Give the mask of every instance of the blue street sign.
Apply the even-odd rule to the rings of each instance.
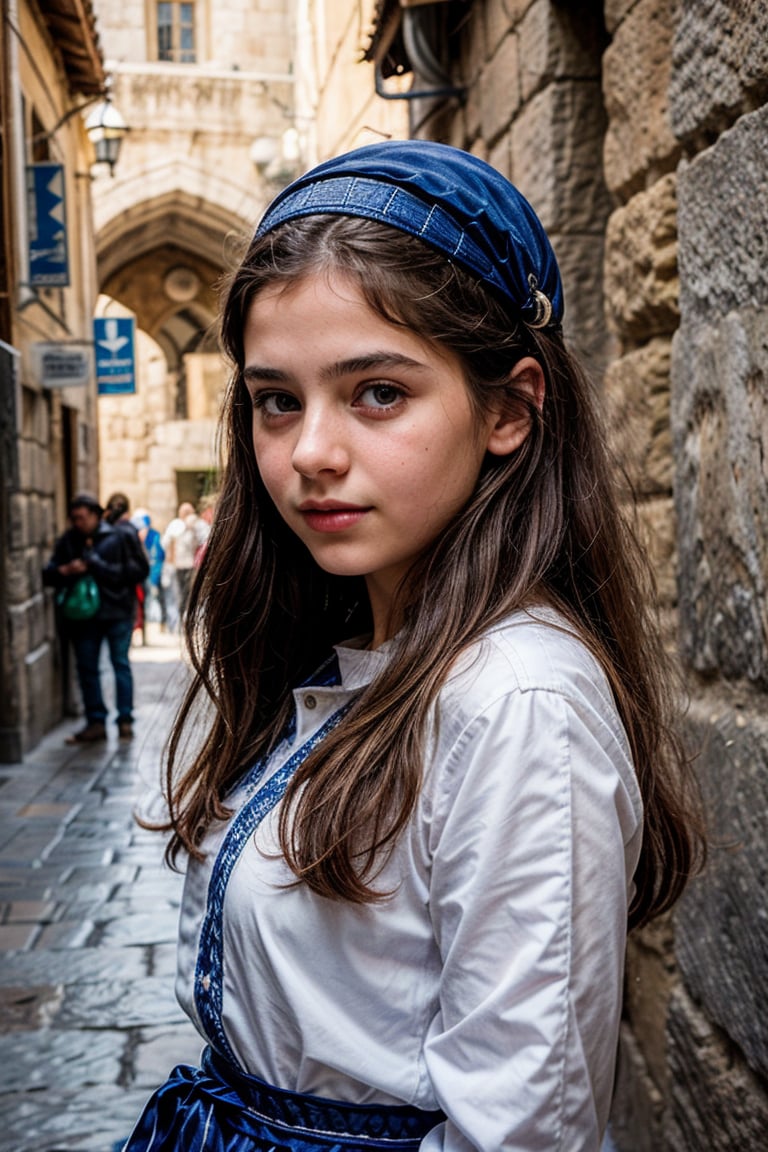
[[[134,346],[134,318],[94,318],[94,338],[98,395],[131,394],[136,392]]]
[[[68,259],[64,172],[62,164],[42,163],[27,166],[30,284],[34,286],[66,286],[70,284]]]

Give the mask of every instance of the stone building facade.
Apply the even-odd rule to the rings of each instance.
[[[95,0],[115,103],[129,127],[114,179],[106,175],[93,186],[101,316],[134,315],[136,323],[137,386],[134,394],[99,397],[100,492],[125,491],[133,507],[146,506],[162,531],[183,499],[196,503],[215,482],[215,424],[227,372],[217,352],[216,329],[219,284],[272,195],[298,168],[303,144],[295,127],[292,5],[282,1],[157,3],[152,0]]]
[[[55,534],[64,526],[67,502],[76,490],[98,486],[96,385],[87,360],[97,291],[90,194],[91,149],[80,110],[103,98],[105,71],[91,4],[86,0],[3,0],[0,27],[0,522],[0,762],[18,761],[61,714],[62,704],[51,596],[43,592],[40,574]],[[82,358],[86,371],[80,383],[65,387],[41,370],[41,350],[54,359]],[[30,165],[61,165],[60,171],[46,168],[45,191],[28,201],[27,180],[38,179]],[[38,220],[29,204],[47,218]],[[51,249],[41,237],[50,234]]]
[[[762,0],[265,0],[215,5],[209,0],[169,6],[141,0],[98,0],[97,8],[117,105],[131,128],[117,174],[94,183],[98,279],[89,273],[89,240],[81,241],[82,274],[77,291],[41,299],[80,336],[99,286],[104,315],[130,311],[140,327],[137,394],[99,399],[102,492],[119,487],[163,519],[213,465],[212,431],[224,374],[208,332],[216,313],[218,279],[272,194],[298,169],[346,148],[392,135],[446,140],[489,159],[531,198],[553,240],[566,281],[566,331],[603,390],[613,444],[624,466],[658,578],[658,597],[669,640],[680,652],[690,695],[688,731],[711,816],[713,844],[709,866],[671,915],[630,940],[613,1138],[620,1152],[710,1152],[763,1147],[768,1126],[768,1031],[761,993],[768,970],[768,913],[762,845],[768,802],[768,465],[768,258],[768,10]],[[45,723],[52,633],[36,578],[40,546],[62,526],[66,486],[96,485],[94,390],[47,395],[26,382],[17,394],[19,485],[5,464],[2,533],[14,551],[0,612],[15,659],[24,666],[23,687],[27,740]],[[25,335],[18,314],[0,336],[16,347],[59,328],[39,302],[22,312]],[[39,13],[54,5],[29,2],[25,28],[42,60],[56,55]],[[86,214],[88,181],[73,181],[86,159],[73,164],[72,201]],[[85,146],[76,120],[61,131],[74,156]],[[63,85],[45,124],[51,126],[73,96]]]
[[[307,142],[305,158],[307,166],[356,146],[388,138],[405,138],[409,134],[407,106],[403,100],[384,100],[377,95],[370,69],[362,61],[364,50],[374,31],[377,9],[374,0],[357,0],[343,4],[335,0],[299,0],[297,7],[295,52],[297,123],[301,127]],[[407,80],[400,87],[407,87]]]
[[[567,335],[585,357],[602,389],[613,443],[630,482],[637,518],[655,562],[660,607],[670,643],[679,649],[690,695],[688,730],[711,820],[710,864],[671,915],[631,939],[627,966],[625,1011],[612,1133],[620,1152],[713,1152],[765,1147],[768,1128],[768,1029],[761,996],[768,974],[768,904],[763,846],[768,808],[768,272],[768,10],[762,0],[436,0],[381,0],[374,6],[336,1],[323,4],[322,47],[318,27],[298,27],[311,40],[302,53],[327,62],[315,81],[319,158],[391,129],[391,102],[366,103],[375,88],[423,93],[406,101],[407,135],[443,140],[478,153],[510,177],[536,206],[553,240],[565,276]],[[349,79],[352,26],[361,30],[356,52],[368,57],[353,85]],[[350,113],[339,122],[335,94],[344,93]]]

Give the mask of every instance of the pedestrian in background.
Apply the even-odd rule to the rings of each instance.
[[[106,502],[104,519],[124,534],[123,542],[128,552],[137,558],[142,555],[147,556],[142,540],[130,514],[130,503],[126,494],[118,492],[111,495]],[[145,581],[136,586],[136,608],[134,618],[134,631],[141,630],[142,644],[146,645],[146,626],[145,603],[146,596]]]
[[[174,573],[176,595],[179,618],[183,619],[186,611],[192,581],[195,571],[195,561],[198,550],[204,543],[207,536],[206,527],[190,502],[183,502],[179,506],[177,516],[171,520],[162,536],[162,542],[166,555],[166,562],[172,566]]]
[[[149,567],[146,554],[128,543],[125,532],[107,522],[98,499],[90,493],[80,493],[73,498],[69,507],[70,526],[56,542],[52,556],[43,571],[43,582],[59,590],[62,596],[61,612],[62,621],[74,650],[79,684],[86,716],[86,725],[70,737],[67,743],[91,743],[106,739],[107,708],[102,693],[99,664],[102,645],[106,640],[114,673],[118,732],[121,739],[131,739],[133,731],[133,684],[129,653],[136,609],[136,587],[146,579]],[[97,603],[92,614],[79,619],[67,617],[67,596],[88,579],[97,587]]]
[[[482,161],[448,146],[416,141],[379,143],[325,163],[282,192],[266,213],[225,301],[222,334],[235,370],[224,409],[226,466],[210,543],[191,593],[185,628],[195,676],[170,743],[170,860],[188,859],[178,952],[178,998],[209,1043],[200,1068],[179,1067],[153,1097],[126,1146],[127,1152],[213,1147],[231,1152],[392,1149],[426,1152],[599,1152],[614,1082],[627,926],[642,924],[671,906],[700,859],[702,843],[676,723],[674,681],[647,601],[647,563],[620,513],[590,386],[562,339],[563,291],[553,250],[533,209],[510,183]],[[202,701],[214,711],[195,758],[181,762]]]
[[[207,495],[201,502],[201,507],[198,522],[198,534],[200,541],[195,556],[195,569],[200,567],[207,545],[216,509],[217,495]]]
[[[153,527],[150,513],[147,509],[141,508],[136,510],[131,520],[146,551],[149,561],[149,574],[144,586],[145,591],[144,608],[145,620],[152,619],[160,623],[161,631],[166,631],[168,620],[165,591],[162,578],[165,553],[159,531]]]

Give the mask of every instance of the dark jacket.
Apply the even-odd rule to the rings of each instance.
[[[136,608],[136,586],[145,582],[149,571],[149,562],[145,551],[134,529],[117,529],[102,520],[95,534],[90,548],[86,547],[86,540],[77,529],[69,529],[57,540],[52,556],[43,570],[43,583],[58,588],[69,586],[77,580],[78,576],[62,576],[58,571],[58,567],[80,557],[86,562],[89,573],[99,586],[102,603],[95,619],[106,622],[123,619],[133,619]]]

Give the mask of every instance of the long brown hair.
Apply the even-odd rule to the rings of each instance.
[[[413,811],[421,782],[423,737],[437,695],[458,655],[513,610],[554,604],[606,670],[630,742],[645,807],[643,844],[629,924],[641,923],[671,906],[703,854],[703,841],[692,813],[689,771],[680,741],[669,662],[650,612],[651,592],[648,565],[617,505],[609,461],[589,383],[556,330],[532,331],[511,315],[502,300],[419,240],[370,220],[316,216],[290,222],[253,243],[231,281],[222,316],[222,340],[234,367],[222,414],[224,468],[221,494],[208,548],[190,596],[185,629],[195,675],[172,732],[167,767],[171,815],[170,861],[183,849],[198,857],[205,828],[228,815],[226,796],[248,765],[272,748],[291,710],[291,691],[327,656],[330,646],[371,627],[363,581],[327,575],[279,517],[262,484],[252,446],[252,407],[242,378],[244,326],[250,305],[261,290],[333,268],[354,277],[369,305],[380,315],[451,351],[460,359],[473,400],[483,410],[490,402],[529,409],[532,430],[511,457],[487,457],[473,497],[413,566],[398,595],[400,628],[390,661],[334,731],[316,748],[294,775],[280,813],[280,846],[295,877],[326,897],[366,903],[386,896],[373,885],[384,858]],[[509,371],[523,355],[534,355],[544,370],[546,388],[543,411],[509,389]],[[213,719],[190,767],[180,773],[183,743],[201,699],[209,698]]]

